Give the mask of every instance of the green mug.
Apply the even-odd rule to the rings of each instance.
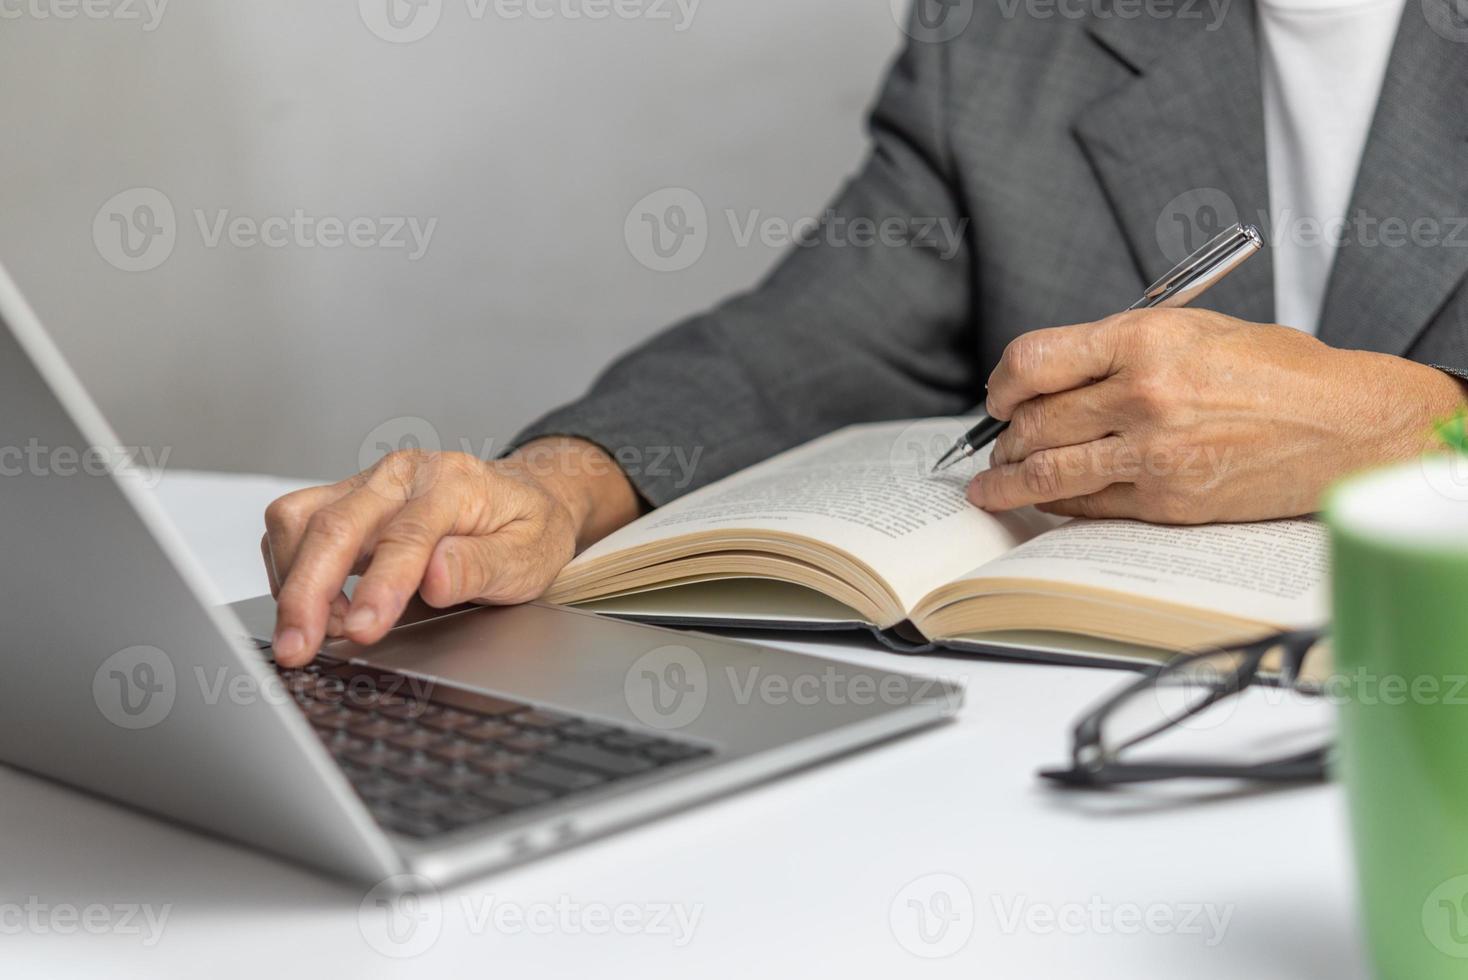
[[[1348,797],[1367,940],[1378,976],[1392,980],[1468,979],[1468,457],[1443,454],[1351,478],[1330,491],[1325,509],[1332,545],[1332,638],[1339,694],[1339,769]]]

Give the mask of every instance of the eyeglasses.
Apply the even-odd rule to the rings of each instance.
[[[1330,656],[1320,630],[1275,633],[1245,644],[1184,653],[1133,682],[1083,716],[1074,729],[1071,768],[1041,771],[1042,776],[1069,786],[1091,787],[1180,778],[1226,778],[1280,782],[1305,782],[1325,780],[1330,754],[1328,699],[1321,696],[1330,671]]]

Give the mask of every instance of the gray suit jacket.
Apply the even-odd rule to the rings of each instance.
[[[1259,71],[1251,0],[1236,0],[1219,19],[1203,4],[1176,0],[1173,16],[1121,16],[1126,11],[1093,10],[1082,18],[1029,16],[1011,0],[918,0],[911,41],[895,63],[871,115],[871,156],[832,204],[841,218],[965,221],[963,243],[955,255],[916,243],[796,247],[759,287],[660,334],[611,365],[584,398],[543,418],[516,439],[563,433],[587,438],[619,456],[640,492],[655,505],[849,422],[963,413],[982,400],[982,383],[1011,339],[1033,328],[1094,320],[1126,307],[1209,229],[1237,219],[1259,223],[1268,237],[1302,230],[1274,226],[1269,211]],[[1446,0],[1408,0],[1348,213],[1353,219],[1335,261],[1318,335],[1332,345],[1407,356],[1425,362],[1468,367],[1468,95],[1468,25],[1454,19]],[[1272,262],[1260,256],[1206,295],[1200,305],[1258,322],[1274,321]],[[959,36],[946,40],[943,11],[972,18]],[[667,461],[671,452],[698,463],[690,481]]]

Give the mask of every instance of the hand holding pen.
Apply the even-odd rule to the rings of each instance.
[[[1186,306],[1262,248],[1262,237],[1256,226],[1235,224],[1208,242],[1151,285],[1129,310]],[[994,441],[1009,426],[1009,421],[986,416],[968,430],[935,464],[932,471],[936,473],[970,457]]]

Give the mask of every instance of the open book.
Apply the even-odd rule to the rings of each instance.
[[[968,504],[963,493],[968,480],[987,463],[987,451],[941,474],[929,474],[930,466],[966,426],[961,420],[941,419],[853,426],[810,442],[678,499],[607,537],[578,556],[557,578],[546,598],[613,615],[669,624],[761,628],[868,628],[894,648],[913,651],[942,647],[1039,659],[1124,665],[1153,663],[1183,649],[1258,636],[1273,629],[1314,625],[1325,619],[1326,548],[1322,528],[1309,519],[1194,527],[1162,526],[1130,521],[1064,521],[1030,509],[992,516]]]

